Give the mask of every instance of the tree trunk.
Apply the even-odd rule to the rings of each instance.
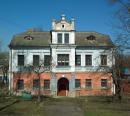
[[[41,102],[41,85],[40,78],[40,74],[38,74],[39,83],[38,94],[38,102]]]

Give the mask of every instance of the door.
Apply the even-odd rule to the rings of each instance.
[[[68,79],[64,78],[62,78],[58,80],[57,89],[58,91],[57,95],[60,96],[67,96],[69,91],[69,83]]]

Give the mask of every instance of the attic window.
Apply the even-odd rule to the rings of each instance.
[[[31,36],[25,36],[24,39],[29,40],[33,40],[33,37]]]
[[[89,36],[85,38],[88,40],[96,40],[96,37],[92,35]]]
[[[64,25],[62,25],[62,28],[64,28]]]

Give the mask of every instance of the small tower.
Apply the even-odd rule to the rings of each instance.
[[[62,30],[65,31],[74,31],[75,30],[74,25],[74,19],[71,19],[68,23],[68,20],[67,22],[64,14],[62,15],[61,16],[61,20],[60,21],[56,21],[54,18],[52,21],[52,30],[55,31],[55,30],[58,31]]]

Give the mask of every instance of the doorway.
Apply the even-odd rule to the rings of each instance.
[[[58,92],[57,93],[58,96],[68,96],[69,88],[69,80],[65,78],[61,78],[58,80],[57,89]]]

